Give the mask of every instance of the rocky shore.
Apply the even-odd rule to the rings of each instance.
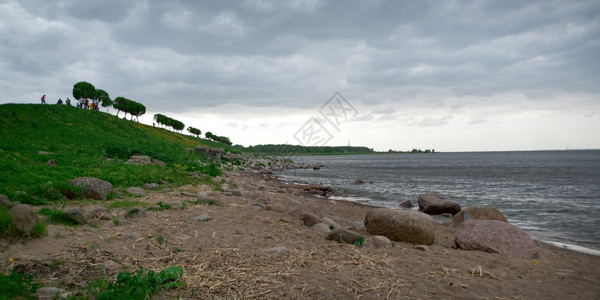
[[[272,173],[282,168],[308,166],[280,164],[265,160],[260,167],[243,169],[232,165],[231,170],[215,180],[223,191],[214,191],[204,185],[161,188],[159,182],[138,187],[130,200],[139,202],[134,208],[108,210],[105,200],[69,202],[70,208],[83,216],[85,224],[80,226],[48,225],[48,236],[23,243],[1,244],[0,269],[5,273],[14,270],[32,275],[46,286],[64,295],[81,292],[92,279],[102,275],[113,279],[122,269],[135,270],[140,267],[159,271],[170,266],[182,266],[187,285],[174,291],[163,292],[158,298],[179,297],[186,299],[389,299],[568,299],[572,298],[593,299],[600,297],[600,258],[528,240],[518,246],[493,249],[479,236],[479,250],[472,250],[473,240],[467,240],[479,223],[473,221],[493,222],[495,230],[482,236],[496,235],[516,229],[490,211],[459,209],[445,199],[439,199],[441,204],[450,207],[455,223],[440,224],[424,213],[415,211],[380,209],[356,203],[326,198],[335,191],[330,187],[291,184],[278,181]],[[437,202],[429,195],[419,206]],[[503,241],[502,246],[513,245],[514,241]]]

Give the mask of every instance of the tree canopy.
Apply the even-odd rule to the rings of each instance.
[[[118,110],[117,115],[118,117],[119,112],[122,111],[125,113],[125,118],[128,112],[133,118],[135,116],[137,121],[139,121],[138,117],[146,113],[146,107],[142,104],[126,98],[118,96],[120,97],[115,98],[114,102],[113,107]]]
[[[188,127],[187,131],[192,134],[196,136],[198,138],[201,134],[202,133],[201,130],[198,129],[193,127]]]
[[[79,82],[78,82],[73,86],[73,90],[72,93],[74,98],[77,99],[86,98],[95,99],[96,95],[96,88],[91,83],[83,81]]]
[[[185,127],[184,123],[161,114],[154,114],[154,119],[159,125],[163,125],[167,127],[172,127],[174,131],[175,130],[183,130]]]

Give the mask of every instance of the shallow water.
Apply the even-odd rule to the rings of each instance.
[[[323,165],[320,170],[305,169],[284,171],[285,179],[294,181],[329,185],[351,196],[345,199],[384,207],[397,208],[399,203],[408,199],[416,205],[418,195],[428,192],[437,192],[448,195],[464,208],[475,204],[487,204],[500,209],[511,223],[525,230],[535,239],[570,244],[600,250],[600,150],[571,150],[567,151],[478,152],[419,154],[386,154],[331,156],[308,156],[291,158],[297,161],[312,165]],[[353,184],[357,178],[364,180],[366,184]]]

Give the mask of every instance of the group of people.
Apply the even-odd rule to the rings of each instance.
[[[78,108],[94,110],[99,110],[99,105],[98,101],[92,100],[90,102],[90,100],[86,98],[82,98],[78,100],[77,101],[76,105]],[[65,104],[69,106],[71,106],[71,101],[67,96],[67,99],[63,102],[62,98],[59,98],[56,104],[61,105]],[[46,104],[46,95],[41,96],[41,102],[42,104]]]

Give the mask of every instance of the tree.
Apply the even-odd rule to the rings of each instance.
[[[192,134],[196,136],[198,139],[202,132],[198,129],[193,127],[188,127],[187,131]]]
[[[94,86],[90,83],[83,81],[76,83],[73,87],[73,97],[76,99],[86,98],[95,99],[96,95],[96,90]]]
[[[159,125],[161,124],[167,127],[171,127],[174,130],[183,130],[185,127],[184,123],[183,123],[179,121],[163,115],[161,114],[156,114],[154,115],[154,119]]]
[[[95,94],[95,99],[99,101],[99,103],[100,101],[102,106],[107,108],[107,114],[108,112],[108,107],[113,105],[114,103],[110,98],[108,93],[102,89],[96,89]]]
[[[125,113],[125,117],[127,113],[126,108],[126,103],[128,99],[118,96],[120,97],[115,98],[114,100],[113,107],[118,110],[116,116],[118,117],[120,111],[126,112]]]

